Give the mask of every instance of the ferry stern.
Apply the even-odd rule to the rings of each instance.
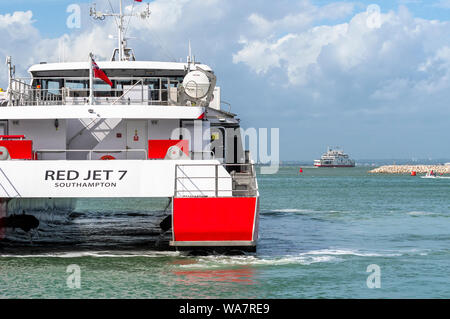
[[[127,47],[121,0],[118,29],[120,42],[109,61],[95,61],[94,55],[85,58],[87,62],[43,63],[29,67],[30,78],[19,78],[15,76],[12,58],[8,57],[9,85],[0,108],[0,197],[1,201],[0,218],[7,218],[21,209],[31,209],[49,200],[72,209],[67,203],[86,198],[171,198],[171,218],[168,228],[170,248],[181,250],[238,250],[255,251],[258,237],[259,193],[254,164],[248,151],[244,150],[239,121],[233,113],[222,108],[220,87],[216,86],[216,75],[208,65],[197,63],[190,55],[185,63],[153,61],[137,61],[133,51]],[[90,14],[98,19],[109,16],[93,9]],[[148,7],[138,16],[147,18],[151,15]],[[0,223],[0,239],[4,237],[6,225]]]

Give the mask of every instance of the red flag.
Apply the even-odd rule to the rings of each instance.
[[[102,80],[106,83],[110,85],[112,88],[113,84],[104,72],[98,66],[94,60],[93,58],[92,60],[92,66],[95,78],[98,78]]]

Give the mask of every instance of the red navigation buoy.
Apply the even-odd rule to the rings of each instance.
[[[301,167],[299,170],[299,173],[303,173],[303,169]]]
[[[412,171],[411,174],[411,176],[416,176],[417,175],[416,171]]]

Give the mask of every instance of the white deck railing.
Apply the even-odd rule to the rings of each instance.
[[[253,164],[177,164],[175,169],[174,197],[238,197],[256,196],[258,192],[255,169]]]
[[[72,77],[74,78],[28,78],[12,79],[8,98],[8,106],[56,105],[82,105],[89,104],[89,97],[90,91],[88,86],[89,78]],[[102,105],[110,104],[123,105],[175,105],[177,98],[177,88],[181,82],[170,78],[156,77],[128,78],[119,77],[111,77],[110,79],[114,84],[113,88],[99,80],[95,80],[94,87],[94,103]],[[42,87],[42,85],[45,81],[54,83],[58,83],[56,88]]]

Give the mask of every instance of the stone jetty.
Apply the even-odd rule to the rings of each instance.
[[[385,165],[387,166],[382,166],[369,171],[369,173],[393,174],[410,174],[414,171],[418,174],[424,174],[432,170],[438,174],[450,174],[450,165]]]

